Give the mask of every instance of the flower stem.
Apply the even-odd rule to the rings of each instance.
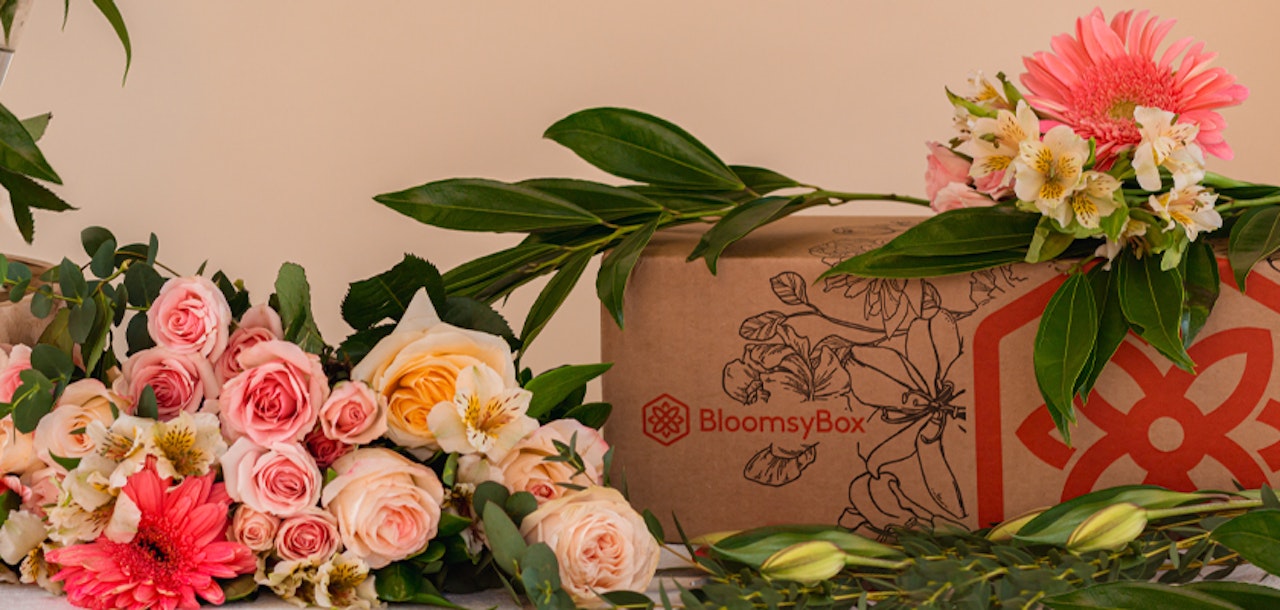
[[[1230,203],[1218,206],[1215,208],[1219,213],[1236,209],[1241,209],[1257,207],[1280,203],[1280,195],[1256,199],[1244,200],[1235,200]]]
[[[1147,510],[1148,521],[1152,521],[1172,517],[1196,514],[1220,512],[1232,510],[1258,508],[1263,505],[1261,500],[1236,500],[1212,504],[1196,504],[1163,509]]]
[[[894,194],[860,193],[852,193],[819,189],[812,192],[810,196],[837,200],[836,204],[845,203],[852,201],[891,201],[923,206],[929,206],[930,202],[928,200],[910,196]]]

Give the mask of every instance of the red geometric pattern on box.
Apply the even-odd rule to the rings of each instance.
[[[643,406],[642,415],[644,424],[643,429],[644,435],[667,447],[688,435],[690,431],[690,419],[689,406],[667,394],[663,394]]]

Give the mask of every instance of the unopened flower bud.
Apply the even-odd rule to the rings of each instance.
[[[1070,550],[1078,552],[1087,552],[1101,550],[1115,550],[1136,539],[1144,530],[1148,522],[1146,509],[1132,503],[1118,503],[1099,510],[1078,525],[1067,540],[1066,547]]]
[[[833,543],[825,540],[815,540],[799,543],[783,548],[768,558],[759,569],[766,578],[795,581],[802,583],[814,583],[834,577],[845,565],[845,553]]]
[[[1046,509],[1039,509],[1005,521],[997,525],[986,534],[987,539],[994,542],[1006,542],[1012,540],[1017,533],[1027,524],[1043,513]]]

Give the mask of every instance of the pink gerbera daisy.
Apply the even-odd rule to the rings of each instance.
[[[129,477],[123,491],[142,513],[137,532],[128,543],[116,543],[101,535],[95,542],[58,549],[48,553],[47,560],[62,567],[53,580],[63,581],[69,602],[80,607],[102,609],[178,608],[198,609],[197,595],[216,605],[224,601],[224,593],[213,578],[226,578],[255,571],[255,557],[244,544],[226,541],[227,517],[230,500],[221,484],[214,484],[212,473],[202,477],[189,477],[175,487],[148,467]]]
[[[1023,61],[1027,71],[1020,80],[1029,91],[1028,102],[1051,119],[1040,122],[1044,131],[1065,123],[1083,138],[1096,138],[1099,163],[1106,168],[1119,152],[1140,143],[1141,137],[1133,115],[1137,106],[1158,108],[1178,114],[1178,122],[1199,125],[1198,144],[1206,152],[1228,160],[1234,155],[1221,134],[1226,122],[1215,110],[1242,103],[1249,91],[1222,67],[1209,67],[1216,54],[1203,52],[1204,44],[1185,37],[1174,42],[1160,55],[1157,50],[1175,22],[1130,11],[1118,13],[1108,27],[1102,12],[1096,8],[1091,14],[1077,20],[1076,37],[1064,33],[1052,39],[1052,52],[1039,52]]]

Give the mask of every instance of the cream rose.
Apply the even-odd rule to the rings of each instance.
[[[227,346],[231,312],[225,296],[208,278],[198,277],[172,278],[165,283],[147,313],[147,326],[149,334],[158,345],[179,353],[200,355],[215,362]]]
[[[114,381],[113,391],[128,403],[128,409],[121,409],[132,414],[146,386],[151,386],[156,397],[158,414],[161,421],[168,421],[183,411],[195,413],[206,399],[217,398],[219,390],[213,371],[208,361],[200,355],[179,353],[163,347],[156,347],[134,353],[124,364],[121,376]]]
[[[280,519],[266,513],[255,510],[247,505],[240,504],[234,512],[231,526],[228,530],[228,539],[243,544],[256,553],[272,550],[275,546],[275,538],[280,525]]]
[[[34,433],[20,433],[16,430],[11,415],[7,415],[0,419],[0,474],[8,474],[21,475],[31,472],[44,466],[37,456],[34,445]]]
[[[336,519],[344,546],[366,560],[370,566],[376,569],[418,553],[424,549],[437,532],[444,492],[441,482],[433,471],[390,450],[381,448],[361,448],[340,458],[332,466],[338,475],[324,487],[321,503]]]
[[[333,389],[329,398],[320,409],[319,419],[324,435],[333,440],[355,445],[368,443],[387,432],[386,413],[386,399],[378,395],[365,383],[345,381],[337,384]]]
[[[280,558],[289,561],[324,561],[338,551],[340,540],[336,520],[329,512],[313,508],[301,514],[282,521],[275,540],[275,549]]]
[[[34,433],[34,444],[38,457],[51,467],[63,469],[51,456],[66,458],[81,458],[95,450],[95,444],[86,431],[90,423],[97,421],[108,427],[114,420],[112,407],[121,403],[121,399],[105,387],[102,382],[95,379],[82,379],[68,385],[54,409],[40,420]]]
[[[559,562],[559,573],[563,588],[580,604],[601,604],[594,593],[622,590],[643,591],[647,589],[656,571],[660,552],[658,543],[649,532],[642,518],[618,491],[602,487],[589,487],[583,490],[570,492],[559,498],[545,503],[525,518],[521,525],[521,533],[528,543],[545,542],[554,552]]]
[[[608,451],[608,445],[599,432],[576,421],[569,419],[550,422],[542,426],[518,443],[497,465],[507,486],[514,491],[527,491],[535,496],[540,504],[559,497],[569,490],[560,483],[584,486],[603,484],[604,454]],[[569,445],[575,438],[574,447],[584,463],[585,471],[577,474],[574,468],[566,463],[549,461],[545,458],[559,455],[554,442]]]
[[[219,399],[219,411],[225,435],[231,440],[247,436],[259,445],[302,440],[316,423],[317,411],[329,396],[328,381],[318,357],[307,353],[293,343],[273,340],[257,344],[241,353],[239,359],[245,371],[227,382]]]
[[[219,384],[223,384],[243,371],[243,366],[239,360],[239,355],[249,348],[263,342],[283,339],[282,323],[278,314],[266,304],[260,304],[249,309],[242,317],[238,327],[230,336],[226,349],[213,365]]]
[[[222,456],[221,461],[227,491],[233,500],[243,503],[258,511],[281,517],[287,517],[303,513],[320,499],[322,476],[313,458],[298,443],[273,443],[267,448],[259,447],[247,438],[241,438]]]
[[[436,404],[453,401],[459,372],[470,366],[483,365],[498,373],[506,388],[516,388],[515,369],[510,348],[501,337],[455,327],[440,321],[425,291],[420,291],[412,300],[396,329],[378,343],[352,371],[352,379],[366,382],[387,401],[387,437],[398,445],[410,448],[438,448],[426,418]]]

